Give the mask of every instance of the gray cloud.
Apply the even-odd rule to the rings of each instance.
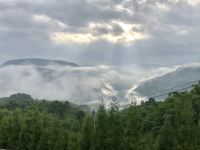
[[[152,63],[152,59],[155,64],[171,64],[191,62],[200,60],[196,57],[200,54],[199,48],[200,44],[198,40],[200,35],[200,8],[200,4],[192,5],[188,2],[184,0],[175,1],[167,0],[150,0],[146,1],[138,0],[114,0],[110,1],[106,0],[81,0],[77,1],[65,0],[58,1],[54,0],[38,0],[34,1],[24,0],[8,0],[10,1],[0,0],[0,54],[1,62],[7,59],[29,57],[52,58],[63,59],[76,62],[83,64],[103,64],[120,65],[143,64]],[[113,20],[122,22],[126,24],[139,25],[133,27],[132,31],[142,34],[148,35],[148,38],[132,41],[127,46],[120,42],[113,43],[104,39],[99,39],[89,43],[76,43],[58,44],[51,40],[51,34],[55,32],[65,32],[75,34],[79,33],[84,34],[90,33],[94,36],[99,37],[110,34],[115,36],[123,34],[125,32],[121,25],[113,22]],[[90,23],[105,24],[110,24],[112,28],[105,26],[95,27],[93,30],[88,28]]]
[[[98,28],[98,26],[94,28],[93,34],[97,36],[100,35],[111,34],[115,35],[119,35],[123,33],[124,31],[121,26],[115,23],[111,23],[113,24],[110,24],[111,28],[107,26],[99,26]]]

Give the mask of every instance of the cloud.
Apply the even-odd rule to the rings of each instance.
[[[12,94],[19,93],[25,93],[29,94],[35,98],[52,100],[69,101],[78,104],[99,104],[103,98],[105,105],[108,106],[112,100],[113,96],[117,97],[117,101],[121,104],[129,103],[130,97],[131,96],[137,97],[137,94],[133,92],[137,86],[142,82],[146,81],[155,77],[163,75],[167,73],[175,71],[178,67],[179,68],[184,66],[174,66],[173,68],[169,68],[165,67],[156,69],[144,70],[138,71],[136,66],[134,67],[123,69],[119,67],[115,67],[102,65],[98,66],[82,66],[76,67],[66,66],[62,66],[55,64],[50,64],[46,66],[22,65],[12,65],[0,67],[0,86],[0,93],[1,97],[8,96]],[[199,64],[188,64],[183,67],[194,66],[199,66]]]
[[[196,6],[200,4],[200,1],[198,0],[188,0],[187,2],[193,6]]]
[[[121,71],[115,68],[108,66],[96,66],[74,67],[65,67],[57,65],[50,65],[42,67],[29,65],[16,65],[12,66],[5,66],[0,68],[0,85],[5,85],[0,87],[0,93],[1,97],[10,95],[18,92],[23,93],[31,94],[35,98],[53,100],[67,100],[78,104],[99,103],[103,98],[105,102],[108,105],[112,99],[112,96],[117,96],[119,101],[128,101],[124,99],[124,95],[126,92],[126,88],[130,86],[135,81],[129,73],[125,74]]]
[[[106,27],[99,27],[95,28],[95,27],[87,29],[89,31],[85,33],[78,33],[60,32],[56,32],[52,33],[51,38],[52,40],[58,44],[73,43],[79,43],[88,44],[93,43],[96,41],[104,40],[109,42],[112,43],[121,43],[122,45],[126,45],[138,40],[141,40],[147,38],[147,35],[144,35],[138,32],[131,30],[133,27],[133,25],[131,25],[123,24],[124,28],[124,31],[120,25],[115,24],[112,28],[112,25],[109,29],[109,25],[106,29]],[[95,34],[93,33],[88,32],[91,31],[95,31]]]
[[[197,57],[200,53],[199,49],[200,45],[198,41],[200,30],[199,16],[200,10],[200,5],[198,0],[150,0],[146,1],[142,0],[77,0],[79,1],[63,0],[59,1],[59,3],[55,0],[38,0],[34,1],[26,0],[0,0],[0,54],[6,58],[4,59],[31,57],[64,59],[84,64],[90,63],[95,64],[129,65],[133,64],[150,63],[154,59],[156,64],[168,64],[169,62],[173,64],[198,61]],[[98,55],[104,56],[105,58],[98,58]],[[91,55],[95,58],[88,60]]]

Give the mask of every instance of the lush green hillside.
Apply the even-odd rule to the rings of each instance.
[[[191,92],[173,93],[163,102],[156,102],[152,99],[140,106],[135,106],[133,105],[122,111],[118,111],[118,103],[113,102],[107,111],[102,105],[96,113],[87,113],[77,106],[74,107],[68,103],[41,101],[41,102],[34,100],[29,95],[14,95],[9,98],[5,98],[0,101],[1,108],[0,113],[0,147],[3,148],[24,150],[22,149],[39,150],[91,150],[200,150],[200,87],[198,84]]]
[[[63,102],[59,101],[53,101],[41,100],[37,100],[33,99],[30,95],[22,94],[18,93],[20,94],[15,94],[5,98],[0,98],[0,107],[12,111],[18,109],[22,111],[34,110],[36,109],[41,112],[44,112],[52,114],[57,116],[58,117],[62,117],[66,115],[75,115],[79,113],[85,114],[84,113],[89,111],[89,109],[87,105],[76,105],[67,101]]]

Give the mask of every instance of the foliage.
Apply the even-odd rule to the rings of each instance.
[[[153,98],[139,106],[133,105],[126,109],[122,110],[119,109],[119,105],[114,99],[107,111],[102,104],[96,113],[91,113],[82,109],[77,106],[75,107],[68,102],[51,101],[40,101],[32,99],[30,96],[21,94],[13,95],[8,98],[4,98],[0,100],[0,148],[18,150],[104,150],[196,150],[200,149],[200,85],[196,85],[193,90],[189,92],[173,93],[163,102],[156,102]]]

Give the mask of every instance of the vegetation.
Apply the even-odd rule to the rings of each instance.
[[[134,105],[134,103],[128,108],[120,111],[118,103],[113,101],[107,111],[102,104],[96,113],[83,110],[82,108],[77,106],[75,107],[67,102],[63,102],[53,101],[55,102],[33,100],[30,96],[21,94],[14,95],[0,100],[0,148],[19,150],[102,150],[200,150],[200,85],[196,85],[193,90],[189,92],[173,93],[163,102],[157,102],[152,99],[139,106]]]

